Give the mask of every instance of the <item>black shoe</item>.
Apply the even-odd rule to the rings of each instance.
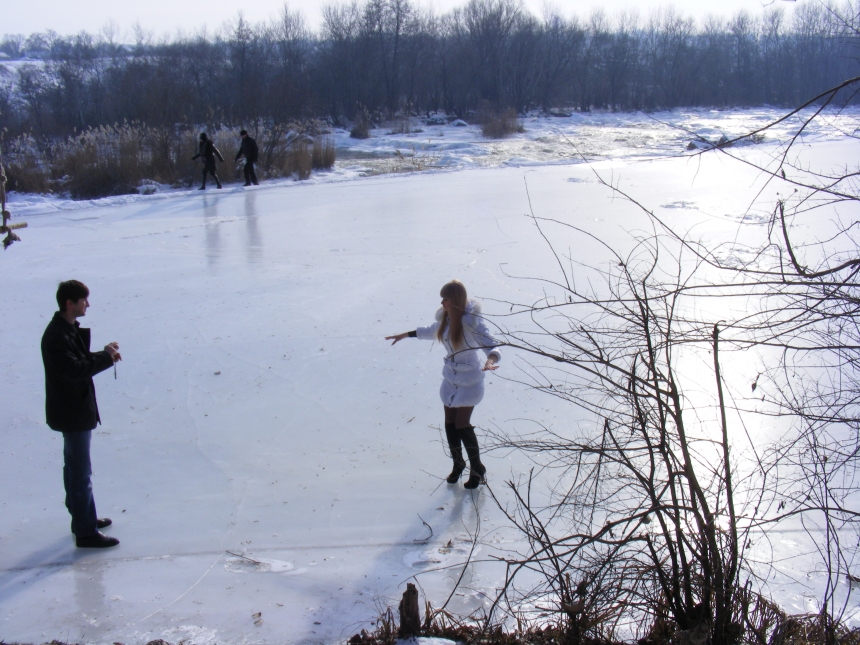
[[[481,465],[480,471],[477,471],[472,467],[469,478],[464,485],[464,488],[469,489],[476,489],[480,485],[486,483],[484,475],[486,474],[486,468]]]
[[[222,186],[219,182],[216,187],[218,189],[222,189]]]
[[[202,186],[197,190],[204,190],[206,189],[205,185],[203,186]]]
[[[115,546],[119,544],[119,540],[117,538],[107,536],[97,531],[94,535],[83,537],[76,537],[76,546],[80,548],[106,548]]]
[[[97,529],[101,529],[106,528],[112,525],[112,520],[109,518],[98,518],[96,524]],[[74,529],[72,527],[71,532],[74,533]]]
[[[248,187],[252,185],[251,183],[247,183],[243,184],[243,187]]]

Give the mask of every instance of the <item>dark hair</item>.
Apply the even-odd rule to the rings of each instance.
[[[246,130],[242,129],[239,134],[242,136],[247,135],[248,133]]]
[[[208,138],[206,133],[204,132],[199,135],[199,139],[202,141],[206,141]]]
[[[57,290],[56,297],[60,312],[65,312],[67,301],[77,302],[82,298],[87,298],[89,295],[89,290],[86,285],[79,281],[75,280],[69,280],[60,283]]]

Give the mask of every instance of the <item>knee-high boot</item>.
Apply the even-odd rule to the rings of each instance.
[[[473,426],[469,426],[459,429],[460,436],[468,456],[470,467],[470,475],[468,480],[463,486],[468,489],[474,489],[484,482],[484,477],[486,470],[480,459],[480,454],[478,442]]]
[[[445,423],[445,430],[449,448],[453,463],[453,469],[446,479],[447,483],[455,484],[459,479],[466,466],[462,451],[460,434],[453,424]]]

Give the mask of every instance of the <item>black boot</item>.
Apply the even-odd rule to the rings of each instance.
[[[478,441],[473,426],[468,426],[459,430],[460,437],[465,448],[468,456],[470,467],[470,475],[468,481],[463,485],[467,489],[475,489],[481,484],[485,482],[484,476],[487,470],[481,462]]]
[[[446,479],[447,483],[454,484],[458,482],[460,477],[466,466],[462,451],[460,434],[456,429],[454,425],[445,423],[445,428],[449,449],[454,464],[451,472]]]

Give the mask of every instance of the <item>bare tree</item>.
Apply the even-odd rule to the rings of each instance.
[[[538,302],[511,302],[508,343],[533,357],[523,383],[578,406],[591,419],[575,427],[497,434],[498,445],[525,450],[559,482],[545,495],[529,480],[509,482],[518,504],[507,515],[530,541],[531,551],[507,560],[508,576],[493,611],[521,612],[523,607],[552,605],[568,631],[578,638],[637,637],[651,642],[670,638],[692,643],[769,642],[790,627],[787,617],[750,586],[762,570],[743,556],[754,532],[778,530],[788,522],[799,522],[810,534],[826,576],[817,614],[808,620],[822,642],[837,643],[851,595],[850,567],[858,556],[860,471],[860,397],[857,275],[860,271],[860,252],[855,235],[860,197],[857,166],[832,171],[814,169],[792,143],[834,99],[860,84],[855,77],[808,102],[794,137],[771,164],[754,167],[784,187],[772,213],[767,237],[739,256],[736,241],[729,250],[717,242],[688,239],[631,196],[605,181],[607,189],[638,206],[652,226],[652,234],[632,238],[626,251],[607,245],[587,231],[552,218],[532,217],[558,264],[557,275],[538,278],[545,294]],[[757,353],[763,370],[750,378],[752,397],[727,386],[721,371],[726,356],[738,350]],[[732,424],[741,427],[753,414],[779,420],[783,431],[770,441],[729,432]],[[558,250],[586,242],[604,248],[604,262],[586,267]],[[707,154],[728,154],[739,163],[754,163],[727,145]],[[826,218],[836,222],[826,234],[819,225]],[[820,223],[813,234],[804,223]]]

